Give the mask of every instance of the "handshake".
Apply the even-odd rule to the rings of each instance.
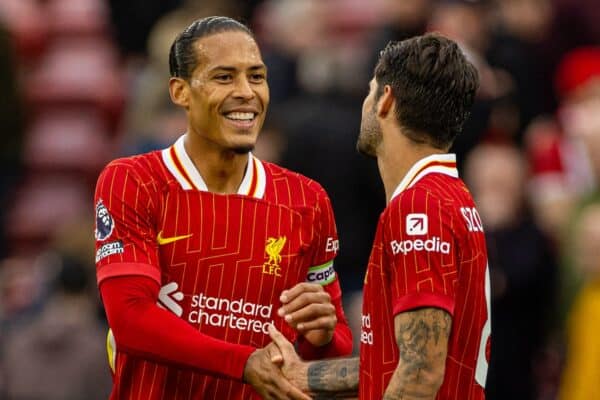
[[[263,399],[304,400],[315,398],[323,399],[356,397],[358,385],[358,360],[345,358],[314,361],[303,361],[297,353],[293,344],[270,323],[267,331],[273,341],[266,346],[253,352],[247,360],[243,376],[244,381],[252,386]],[[314,346],[323,346],[328,344],[332,339],[336,323],[335,307],[331,304],[329,296],[320,285],[301,283],[282,293],[281,298],[283,305],[278,314],[292,327]]]
[[[249,357],[244,373],[244,380],[251,385],[265,399],[305,400],[316,399],[348,399],[357,398],[358,380],[358,359],[345,358],[306,362],[300,359],[293,346],[273,325],[269,325],[269,334],[273,342],[263,348],[256,351]]]

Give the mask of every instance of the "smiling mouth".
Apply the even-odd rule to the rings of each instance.
[[[225,119],[227,119],[231,123],[238,128],[243,129],[247,129],[253,127],[257,117],[258,113],[252,112],[246,112],[234,111],[236,112],[231,112],[224,114]]]
[[[225,118],[230,119],[228,120],[246,122],[252,121],[256,118],[257,114],[258,113],[250,112],[232,112],[225,114]]]

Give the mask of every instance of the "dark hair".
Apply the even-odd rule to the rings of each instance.
[[[193,45],[197,39],[218,33],[229,31],[240,31],[245,33],[254,38],[252,31],[245,25],[231,18],[222,16],[210,16],[195,21],[184,30],[178,34],[171,46],[169,56],[169,63],[170,73],[172,77],[178,77],[188,80],[197,65],[197,56],[194,50]]]
[[[375,69],[375,78],[378,86],[377,99],[382,95],[384,85],[390,85],[396,104],[395,114],[407,137],[418,143],[427,143],[437,148],[443,149],[450,146],[462,129],[464,123],[469,115],[479,83],[477,70],[467,59],[456,43],[438,34],[431,33],[398,42],[390,42],[381,53]]]

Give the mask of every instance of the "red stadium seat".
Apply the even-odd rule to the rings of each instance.
[[[49,111],[39,116],[32,124],[25,143],[24,160],[27,166],[36,170],[80,171],[90,175],[95,175],[106,164],[113,153],[104,121],[91,109],[84,109],[73,108],[54,111]]]
[[[49,21],[49,34],[55,36],[96,36],[100,37],[108,35],[108,8],[106,2],[101,0],[49,0],[46,6],[46,14]]]
[[[113,129],[116,125],[124,103],[124,92],[121,71],[118,65],[116,51],[109,43],[103,40],[86,38],[88,39],[65,39],[55,40],[29,78],[25,82],[27,99],[38,108],[43,108],[47,106],[88,106],[97,107],[107,119]]]
[[[25,61],[33,60],[39,57],[48,43],[48,21],[44,13],[43,9],[36,0],[0,0],[0,22],[8,31],[11,35],[18,55]]]
[[[92,196],[91,190],[88,185],[70,177],[49,175],[50,176],[37,176],[23,185],[16,191],[12,205],[8,212],[6,223],[6,231],[12,247],[21,247],[25,244],[38,241],[42,242],[50,237],[56,230],[69,221],[88,212],[91,218],[90,204]]]

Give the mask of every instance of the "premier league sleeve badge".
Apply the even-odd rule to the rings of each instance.
[[[103,241],[110,237],[114,229],[114,221],[108,210],[100,199],[96,205],[95,239],[99,241]]]

